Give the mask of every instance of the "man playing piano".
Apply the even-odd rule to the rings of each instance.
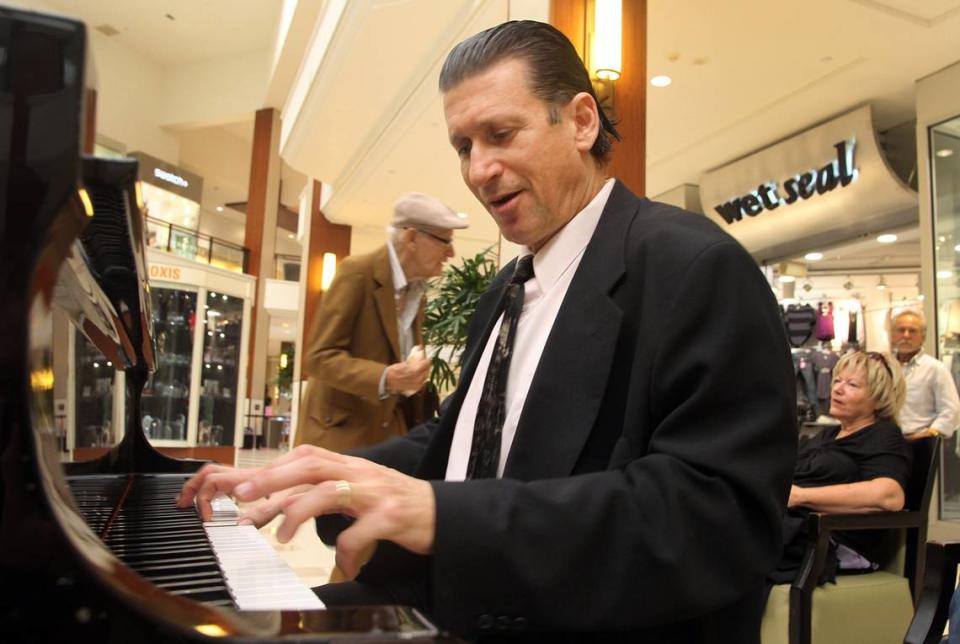
[[[463,41],[448,55],[439,79],[448,131],[464,180],[510,241],[526,246],[525,257],[506,266],[481,300],[471,326],[460,387],[445,401],[439,418],[389,442],[348,455],[302,446],[258,471],[207,466],[186,484],[177,502],[208,512],[212,497],[229,493],[246,502],[272,495],[250,518],[258,524],[282,509],[281,541],[312,516],[325,539],[336,538],[338,565],[356,580],[315,589],[327,605],[397,603],[417,605],[444,627],[465,637],[590,634],[589,641],[611,639],[648,642],[758,642],[765,576],[780,556],[780,523],[789,491],[796,441],[791,360],[771,290],[746,251],[706,218],[637,197],[605,172],[615,129],[599,106],[586,71],[569,40],[549,25],[527,21],[502,24]],[[379,541],[374,557],[364,565],[358,555]]]

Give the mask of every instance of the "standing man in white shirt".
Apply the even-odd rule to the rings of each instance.
[[[924,353],[922,348],[926,334],[926,322],[918,311],[906,310],[897,314],[892,321],[892,345],[905,376],[907,387],[906,401],[900,413],[900,426],[908,441],[936,435],[952,436],[960,422],[960,401],[954,381],[947,367],[937,359]]]

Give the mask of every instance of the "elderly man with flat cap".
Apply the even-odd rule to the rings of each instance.
[[[424,420],[424,388],[430,365],[421,349],[425,280],[439,275],[446,260],[453,256],[452,231],[468,227],[466,219],[435,198],[421,193],[408,193],[395,202],[387,243],[372,253],[345,258],[338,267],[336,276],[323,297],[311,335],[305,367],[311,382],[305,401],[306,414],[296,438],[296,444],[311,444],[339,452],[375,444],[405,433],[409,427]]]

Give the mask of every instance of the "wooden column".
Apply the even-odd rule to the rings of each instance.
[[[82,152],[85,154],[93,154],[94,150],[96,133],[96,119],[97,91],[88,87],[85,91],[84,103],[84,127],[82,145]]]
[[[274,263],[280,176],[279,138],[280,124],[277,109],[265,108],[256,112],[253,143],[252,147],[244,246],[249,249],[248,273],[258,278],[255,305],[252,309],[248,351],[246,395],[250,399],[258,400],[263,398],[269,330],[269,317],[263,307],[266,278],[271,276]]]
[[[615,86],[615,106],[618,120],[616,124],[623,140],[614,145],[611,163],[608,169],[609,174],[621,180],[637,195],[645,194],[646,68],[646,0],[622,0],[622,74]],[[551,0],[550,22],[568,37],[577,49],[582,58],[586,61],[585,46],[590,0]]]
[[[300,275],[305,287],[303,334],[304,341],[300,349],[301,367],[311,340],[311,334],[322,297],[323,257],[325,253],[335,253],[338,263],[345,257],[349,255],[352,229],[349,225],[334,224],[328,221],[320,209],[321,183],[314,180],[309,215],[309,230],[305,239],[304,258],[305,274]]]

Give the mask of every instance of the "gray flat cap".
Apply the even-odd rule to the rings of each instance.
[[[400,197],[395,203],[391,225],[397,228],[424,226],[445,229],[461,229],[469,227],[465,214],[457,213],[437,199],[428,195],[417,192],[411,192]]]

